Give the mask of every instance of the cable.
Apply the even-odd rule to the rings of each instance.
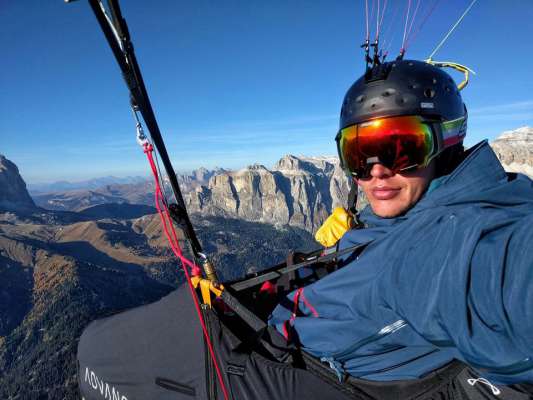
[[[380,10],[380,0],[377,0],[377,4],[376,21],[376,41],[378,38],[379,32],[379,28]]]
[[[421,1],[419,0],[417,0],[417,4],[415,10],[411,19],[411,24],[410,22],[409,27],[406,38],[406,42],[404,46],[405,47],[407,47],[407,44],[409,40],[410,34],[411,34],[415,19],[418,12]]]
[[[198,299],[191,281],[191,277],[188,268],[197,268],[197,266],[183,255],[169,211],[165,202],[161,201],[163,196],[159,182],[157,168],[153,156],[153,146],[147,142],[144,146],[144,151],[147,156],[153,174],[156,186],[155,197],[155,202],[163,227],[165,235],[175,256],[180,260],[197,314],[210,355],[213,362],[218,379],[225,399],[229,400],[229,394],[223,379],[222,373],[219,366],[211,339],[204,319],[202,313]]]
[[[395,8],[392,18],[392,23],[388,25],[388,26],[383,36],[384,38],[383,45],[382,47],[384,51],[384,54],[387,55],[391,44],[392,43],[394,34],[393,35],[394,30],[393,28],[395,27],[398,20],[397,18],[396,18],[400,9],[399,5],[398,7]]]
[[[428,58],[430,61],[436,53],[445,42],[451,34],[460,23],[476,2],[478,0],[472,0],[472,1],[466,10],[452,27],[442,40],[433,51]]]
[[[432,6],[431,6],[419,25],[418,26],[414,32],[412,37],[410,36],[407,40],[406,47],[408,47],[413,43],[423,27],[429,18],[429,17],[433,12],[436,8],[440,1],[441,0],[435,0]]]
[[[162,137],[134,52],[133,46],[130,39],[126,22],[121,14],[118,0],[108,0],[110,10],[113,17],[112,23],[117,25],[110,25],[109,18],[103,13],[100,0],[88,0],[120,68],[135,104],[140,112],[150,134],[152,141],[160,156],[168,177],[183,222],[182,227],[186,237],[190,242],[195,256],[202,252],[202,248],[186,210],[186,206],[171,162]],[[120,38],[119,43],[113,30],[117,31]]]
[[[372,6],[369,18],[369,21],[372,21],[374,13],[375,3],[376,0],[372,0]],[[370,36],[370,31],[369,33],[369,38]]]
[[[385,13],[387,8],[388,0],[385,0],[384,3],[384,5],[380,20],[378,27],[376,37],[376,41],[379,37],[379,35],[381,31],[381,29],[383,22]]]
[[[408,5],[406,10],[405,19],[404,33],[403,34],[402,45],[400,51],[400,57],[403,57],[403,55],[405,51],[405,41],[406,37],[407,25],[409,17],[410,10],[411,4],[411,0],[408,0]]]
[[[368,43],[370,35],[369,30],[369,23],[368,6],[368,0],[365,0],[365,8],[366,32],[366,39],[365,39]]]

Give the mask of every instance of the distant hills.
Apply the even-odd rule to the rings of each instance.
[[[132,177],[119,177],[110,176],[106,177],[97,178],[76,182],[61,181],[46,183],[42,183],[28,184],[28,189],[31,194],[65,191],[80,190],[80,189],[87,190],[96,189],[107,185],[124,184],[132,184],[141,183],[147,180],[147,177],[140,177],[136,176]]]

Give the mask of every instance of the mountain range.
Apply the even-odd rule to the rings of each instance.
[[[153,203],[153,187],[144,179],[130,183],[110,183],[107,179],[102,186],[30,195],[16,165],[0,155],[0,304],[0,399],[77,399],[75,354],[78,338],[82,330],[91,320],[158,299],[183,282],[183,274],[166,244]],[[334,157],[299,157],[287,155],[269,169],[261,165],[253,165],[237,171],[201,169],[179,177],[195,229],[205,250],[216,266],[222,280],[233,280],[283,260],[292,248],[304,251],[317,248],[311,233],[319,226],[334,206],[346,204],[348,181]],[[521,128],[512,132],[506,132],[491,144],[506,168],[530,173],[533,166],[533,128]]]
[[[261,165],[254,165],[235,171],[220,169],[210,171],[204,168],[194,171],[190,174],[178,176],[188,210],[193,213],[242,219],[249,221],[294,226],[313,232],[317,229],[336,206],[346,205],[349,182],[339,165],[338,157],[299,157],[288,155],[280,159],[271,169]],[[149,180],[132,184],[118,184],[106,185],[96,189],[34,194],[33,198],[37,204],[43,208],[69,211],[79,211],[97,204],[108,203],[153,204],[153,185]],[[533,177],[533,128],[525,127],[512,131],[505,132],[490,144],[508,171],[521,172]],[[364,194],[359,193],[359,209],[365,204]]]

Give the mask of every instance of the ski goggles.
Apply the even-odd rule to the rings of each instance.
[[[437,145],[432,126],[435,122],[429,122],[418,116],[399,116],[372,120],[353,125],[340,130],[336,138],[341,164],[350,174],[360,179],[370,178],[370,172],[374,164],[379,163],[396,173],[424,167],[428,165],[436,152]]]

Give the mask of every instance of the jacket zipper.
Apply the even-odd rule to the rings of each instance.
[[[387,325],[378,332],[349,346],[343,350],[328,355],[327,356],[336,360],[344,362],[353,352],[362,347],[366,345],[381,339],[407,326],[407,323],[403,320],[400,319],[391,324]]]

